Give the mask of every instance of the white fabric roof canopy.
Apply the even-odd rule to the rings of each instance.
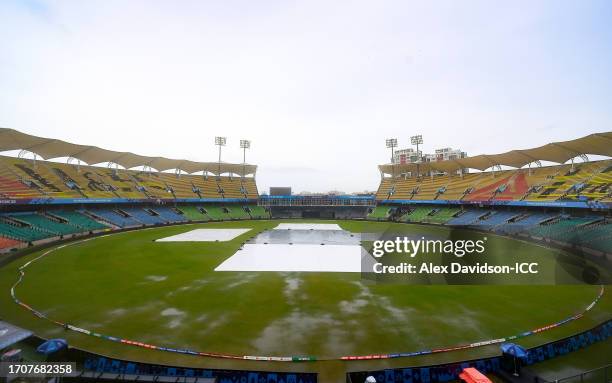
[[[257,165],[223,163],[219,166],[219,162],[198,162],[186,160],[170,159],[163,157],[154,157],[144,156],[128,152],[119,152],[100,148],[95,146],[79,145],[60,140],[34,136],[11,129],[5,128],[0,128],[0,151],[15,150],[25,150],[36,154],[45,160],[60,157],[72,157],[91,165],[106,162],[116,163],[128,169],[139,166],[148,166],[159,171],[174,169],[179,169],[188,173],[203,171],[217,175],[227,173],[243,175],[255,174]]]
[[[380,171],[385,174],[399,174],[417,171],[417,165],[422,173],[431,170],[446,172],[469,168],[483,170],[498,165],[503,165],[516,168],[520,168],[532,162],[543,160],[562,164],[572,158],[582,155],[598,155],[612,157],[612,132],[605,132],[592,134],[578,139],[567,141],[550,143],[536,148],[521,150],[512,150],[504,153],[488,155],[480,155],[458,159],[441,161],[400,164],[389,164],[379,165]]]

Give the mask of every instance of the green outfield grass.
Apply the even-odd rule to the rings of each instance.
[[[449,346],[512,335],[558,321],[584,309],[598,293],[599,286],[575,285],[550,286],[478,285],[468,286],[420,285],[393,280],[378,283],[361,279],[361,274],[339,273],[216,272],[214,268],[234,253],[244,241],[261,231],[275,226],[281,221],[241,221],[175,226],[112,234],[62,248],[30,266],[17,294],[20,299],[55,319],[100,333],[164,346],[243,355],[314,355],[325,358],[344,355],[406,352]],[[0,268],[0,318],[32,330],[44,337],[65,337],[73,345],[111,356],[155,362],[224,368],[279,369],[330,371],[357,370],[430,364],[498,354],[496,346],[435,355],[370,362],[324,362],[281,365],[242,361],[223,361],[156,351],[120,344],[65,330],[37,317],[12,302],[9,291],[16,279],[18,267],[39,255],[38,251]],[[567,257],[563,252],[489,234],[487,257],[495,261],[535,259],[549,265],[557,257]],[[612,300],[609,293],[584,318],[552,330],[519,340],[524,346],[534,346],[593,327],[612,316]],[[157,242],[153,240],[189,231],[195,228],[252,228],[249,232],[229,242],[203,243]],[[343,228],[352,232],[393,232],[448,237],[448,229],[443,227],[352,221],[338,221]],[[569,272],[563,268],[551,268],[543,278],[553,278],[555,273]],[[453,236],[483,236],[479,233],[454,232]]]

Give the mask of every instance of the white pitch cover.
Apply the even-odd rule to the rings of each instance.
[[[304,223],[281,223],[273,229],[276,230],[342,230],[342,228],[336,224],[326,224]]]
[[[278,244],[271,245],[259,244],[247,244],[217,267],[214,271],[265,271],[288,272],[362,272],[362,246],[332,245],[301,245]],[[374,262],[373,258],[367,261]],[[369,259],[371,256],[366,255]]]
[[[196,229],[183,233],[168,237],[157,239],[156,242],[204,242],[225,241],[229,241],[251,230],[252,229]]]

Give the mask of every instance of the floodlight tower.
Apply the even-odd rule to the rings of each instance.
[[[222,137],[218,136],[216,137],[215,138],[215,145],[219,146],[218,173],[217,177],[218,176],[219,177],[221,173],[221,152],[222,146],[225,146],[226,144],[226,137]]]
[[[249,140],[240,140],[240,148],[244,149],[243,150],[243,172],[242,176],[244,179],[245,175],[246,157],[246,150],[251,148],[250,147],[251,141]]]
[[[386,147],[391,149],[391,155],[392,173],[392,177],[395,178],[395,165],[394,152],[394,148],[398,146],[398,142],[396,138],[389,138],[391,139],[386,139]]]
[[[422,135],[416,135],[411,137],[411,143],[412,145],[416,145],[417,163],[417,176],[418,178],[420,174],[419,169],[419,162],[420,164],[422,158],[421,157],[419,153],[419,144],[423,144],[423,140]]]

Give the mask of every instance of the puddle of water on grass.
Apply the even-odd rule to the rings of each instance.
[[[167,276],[150,275],[146,277],[147,280],[153,282],[159,282],[163,281],[167,279]]]
[[[170,321],[166,325],[168,328],[173,329],[181,326],[187,314],[185,312],[172,307],[164,309],[160,312],[161,316],[166,317],[171,317]]]

